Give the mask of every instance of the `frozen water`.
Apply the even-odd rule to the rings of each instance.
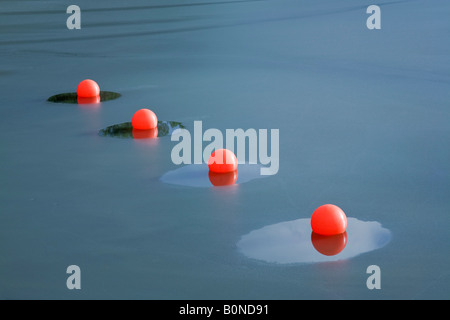
[[[239,251],[250,258],[272,263],[286,264],[305,263],[325,262],[345,260],[356,256],[385,246],[389,241],[391,237],[390,231],[382,227],[380,223],[371,221],[361,221],[355,218],[349,217],[345,240],[343,244],[340,237],[335,237],[337,243],[329,243],[327,250],[322,251],[316,249],[314,238],[312,239],[310,219],[300,219],[273,224],[251,232],[243,236],[237,244]],[[323,237],[323,239],[331,239],[332,237]],[[326,253],[331,251],[333,254]]]

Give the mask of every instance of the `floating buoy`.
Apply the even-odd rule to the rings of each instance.
[[[153,111],[144,108],[139,110],[133,115],[132,120],[132,125],[133,129],[144,130],[149,130],[157,127],[158,123],[157,117],[155,113]]]
[[[210,181],[213,186],[222,186],[233,185],[236,183],[238,176],[238,171],[228,172],[224,173],[220,173],[209,171],[208,176]]]
[[[100,95],[100,89],[98,85],[95,81],[88,79],[84,79],[86,80],[81,81],[78,86],[77,89],[77,96],[80,97],[86,98],[95,97]]]
[[[238,162],[236,157],[233,152],[227,149],[218,149],[213,152],[210,157],[208,161],[209,170],[213,172],[220,173],[224,173],[236,171],[238,166]]]
[[[327,235],[325,236],[340,234],[346,231],[347,225],[347,218],[345,214],[342,209],[337,206],[331,204],[327,204],[319,207],[315,210],[311,218],[311,225],[313,232],[322,235]]]

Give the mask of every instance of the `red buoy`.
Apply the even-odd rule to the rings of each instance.
[[[238,166],[238,162],[236,157],[233,152],[227,149],[218,149],[213,152],[210,157],[208,161],[208,166],[210,171],[220,173],[224,173],[236,171]]]
[[[144,130],[149,130],[157,127],[158,123],[157,117],[155,113],[153,111],[144,108],[139,110],[133,115],[132,120],[132,125],[133,129]]]
[[[93,97],[99,96],[100,94],[100,89],[98,84],[94,81],[90,79],[86,79],[82,81],[78,85],[77,89],[77,93],[78,97],[88,98]]]
[[[344,212],[337,206],[330,204],[326,204],[317,208],[314,212],[311,218],[311,225],[313,232],[323,235],[333,235],[340,234],[346,231],[347,223],[347,218]]]

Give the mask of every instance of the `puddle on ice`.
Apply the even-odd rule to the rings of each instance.
[[[271,263],[285,264],[325,262],[349,259],[363,253],[375,250],[384,246],[391,240],[391,232],[387,229],[383,228],[379,222],[371,221],[362,221],[355,218],[348,218],[348,223],[346,232],[342,234],[334,236],[322,236],[312,232],[310,224],[310,219],[305,218],[273,224],[253,231],[241,237],[237,244],[238,250],[248,258],[259,260]]]
[[[227,173],[217,173],[209,172],[208,164],[190,164],[165,173],[160,179],[163,183],[193,187],[201,187],[224,186],[244,183],[252,180],[261,178],[268,177],[260,174],[261,165],[255,164],[238,164],[238,171]]]

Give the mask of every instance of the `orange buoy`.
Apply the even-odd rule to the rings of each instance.
[[[218,173],[224,173],[236,171],[238,166],[238,162],[236,157],[233,152],[227,149],[218,149],[213,152],[210,157],[208,161],[208,166],[210,171]]]
[[[133,129],[144,130],[149,130],[157,127],[158,123],[157,117],[155,113],[153,111],[144,108],[139,110],[133,115],[132,120],[132,125]]]
[[[342,251],[346,247],[347,241],[347,232],[329,236],[322,235],[312,232],[311,235],[311,241],[315,249],[320,253],[327,256],[332,256],[336,255]]]
[[[313,232],[323,235],[333,235],[340,234],[346,231],[347,223],[347,218],[344,212],[337,206],[330,204],[326,204],[317,208],[314,212],[311,218],[311,225]]]
[[[98,85],[95,81],[88,79],[84,79],[86,80],[81,81],[78,86],[77,89],[77,93],[78,97],[88,98],[93,97],[99,96],[100,94],[100,89]]]
[[[220,173],[209,171],[208,175],[210,181],[213,186],[222,186],[233,185],[236,183],[238,176],[238,172],[237,170],[232,172]]]

